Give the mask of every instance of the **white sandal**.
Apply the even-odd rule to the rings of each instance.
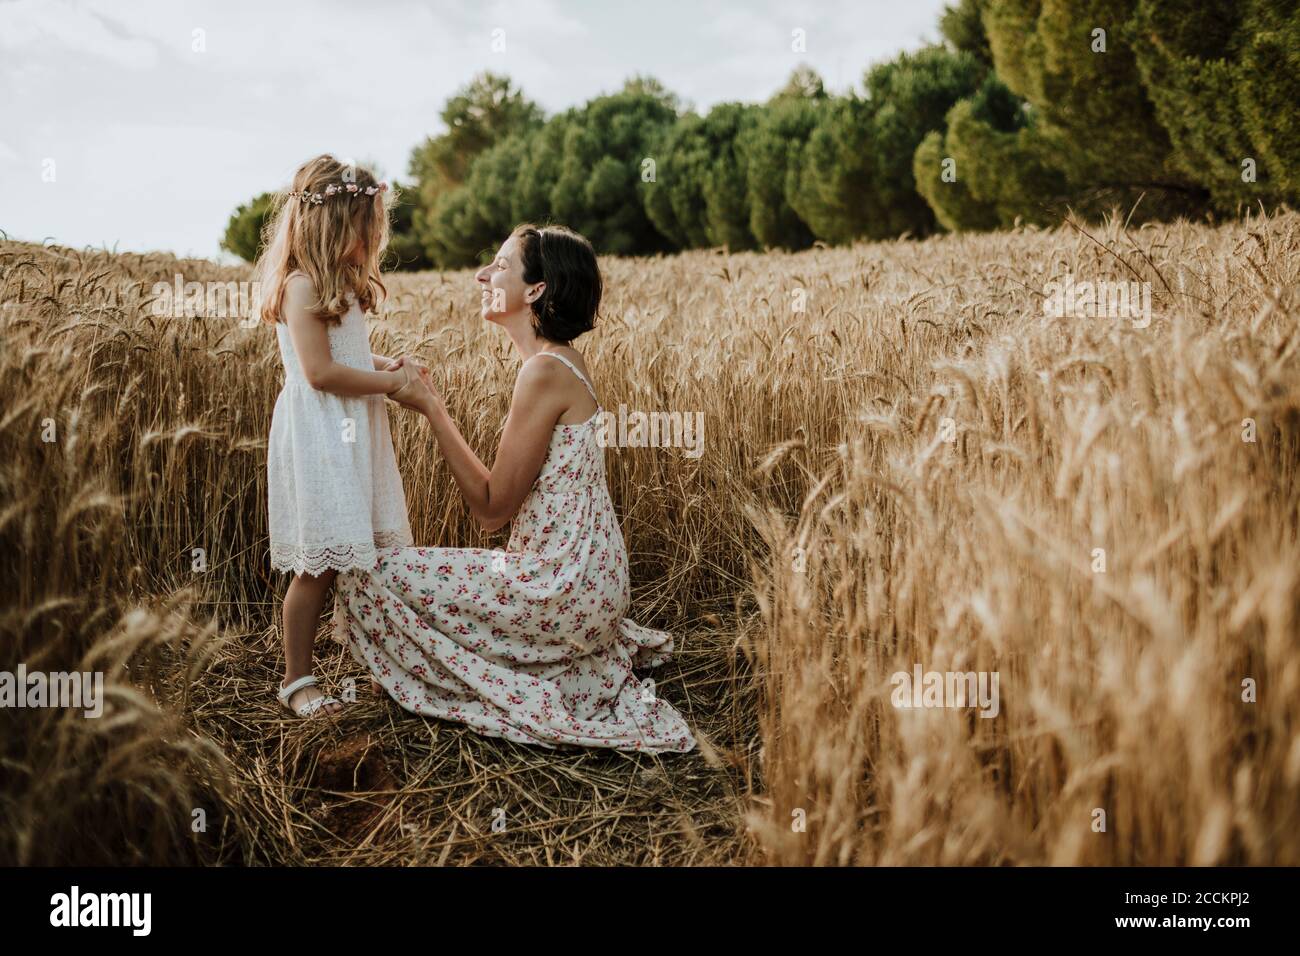
[[[284,707],[299,716],[304,718],[314,716],[319,710],[332,704],[340,704],[338,700],[331,696],[321,696],[308,701],[297,708],[293,707],[290,703],[292,696],[298,691],[306,687],[318,685],[315,675],[307,675],[292,682],[287,686],[282,685],[276,696]]]

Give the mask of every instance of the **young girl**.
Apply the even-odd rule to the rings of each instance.
[[[341,710],[341,704],[318,689],[312,671],[313,642],[328,592],[339,570],[374,567],[379,549],[408,545],[412,541],[402,484],[396,466],[383,395],[401,399],[414,387],[404,367],[389,372],[390,358],[371,354],[365,318],[386,290],[379,277],[379,259],[387,243],[391,193],[370,172],[323,154],[301,165],[268,228],[265,249],[254,271],[261,288],[261,319],[275,325],[286,379],[275,405],[268,444],[268,494],[271,563],[274,569],[295,572],[284,599],[285,675],[277,696],[283,705],[302,717]]]

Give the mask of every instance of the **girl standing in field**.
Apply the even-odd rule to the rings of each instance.
[[[275,325],[286,379],[275,405],[268,444],[268,496],[271,563],[274,569],[295,572],[284,599],[285,676],[277,695],[282,704],[302,717],[341,710],[340,702],[317,689],[312,664],[314,638],[330,586],[340,570],[373,568],[379,549],[408,545],[412,540],[403,489],[395,460],[383,396],[404,397],[418,382],[405,366],[386,371],[392,360],[371,353],[365,317],[386,292],[379,275],[379,259],[387,243],[391,193],[370,172],[323,155],[302,164],[267,231],[267,243],[254,272],[261,289],[261,320]]]

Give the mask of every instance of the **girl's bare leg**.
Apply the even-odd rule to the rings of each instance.
[[[312,672],[313,648],[316,633],[329,590],[338,573],[331,570],[317,576],[302,574],[296,575],[287,588],[283,608],[283,626],[286,668],[283,686]],[[296,708],[326,694],[318,687],[310,686],[297,691],[290,699],[290,705]],[[338,713],[342,708],[337,704],[331,704],[321,709],[330,713]]]

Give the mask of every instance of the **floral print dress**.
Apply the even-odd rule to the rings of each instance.
[[[601,408],[589,420],[575,425],[557,424],[540,474],[516,515],[506,550],[405,547],[380,551],[375,569],[347,571],[337,579],[334,619],[337,636],[401,706],[414,713],[463,723],[482,734],[545,747],[568,745],[652,752],[693,750],[696,741],[681,714],[632,671],[662,664],[673,651],[673,636],[627,619],[630,591],[626,548],[607,487],[602,446],[598,439]],[[591,391],[591,384],[571,362],[556,353],[542,352],[566,363]]]

